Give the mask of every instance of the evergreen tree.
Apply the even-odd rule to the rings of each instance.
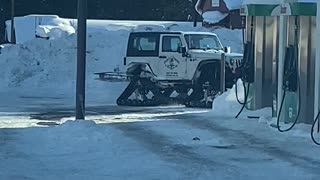
[[[116,1],[96,0],[88,0],[88,17],[94,19],[115,19],[124,20],[122,19],[131,20],[167,20],[186,21],[188,16],[189,15],[193,14],[194,7],[192,5],[190,0],[120,0]],[[55,14],[61,16],[61,17],[76,18],[77,10],[77,0],[16,0],[16,15],[20,16],[24,15],[33,14]],[[10,16],[5,15],[6,19]],[[4,1],[11,1],[9,0],[1,0]]]

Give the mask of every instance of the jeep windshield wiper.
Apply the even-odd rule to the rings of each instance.
[[[207,47],[203,48],[202,49],[202,50],[207,51],[207,50],[211,50],[211,48]]]
[[[218,52],[222,49],[212,48],[207,48],[202,50],[207,51],[212,51],[212,50],[216,52]]]
[[[223,49],[215,48],[211,48],[207,47],[203,48],[197,47],[193,47],[195,48],[188,48],[191,50],[201,50],[205,51],[212,50],[219,51]]]

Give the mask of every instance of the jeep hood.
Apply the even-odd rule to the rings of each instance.
[[[243,54],[237,53],[226,53],[225,55],[228,57],[243,57]]]
[[[220,59],[221,55],[223,52],[224,51],[210,50],[193,50],[188,52],[190,52],[192,58],[211,58],[218,59],[216,58]],[[243,55],[239,53],[225,53],[226,57],[243,57]]]

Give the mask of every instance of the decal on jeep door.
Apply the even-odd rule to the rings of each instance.
[[[170,57],[164,61],[165,66],[171,70],[172,70],[178,67],[180,63],[176,58],[172,56],[173,57]]]

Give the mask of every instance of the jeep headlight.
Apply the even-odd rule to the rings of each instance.
[[[229,61],[231,66],[233,66],[235,61],[235,60],[231,58],[230,61]]]

